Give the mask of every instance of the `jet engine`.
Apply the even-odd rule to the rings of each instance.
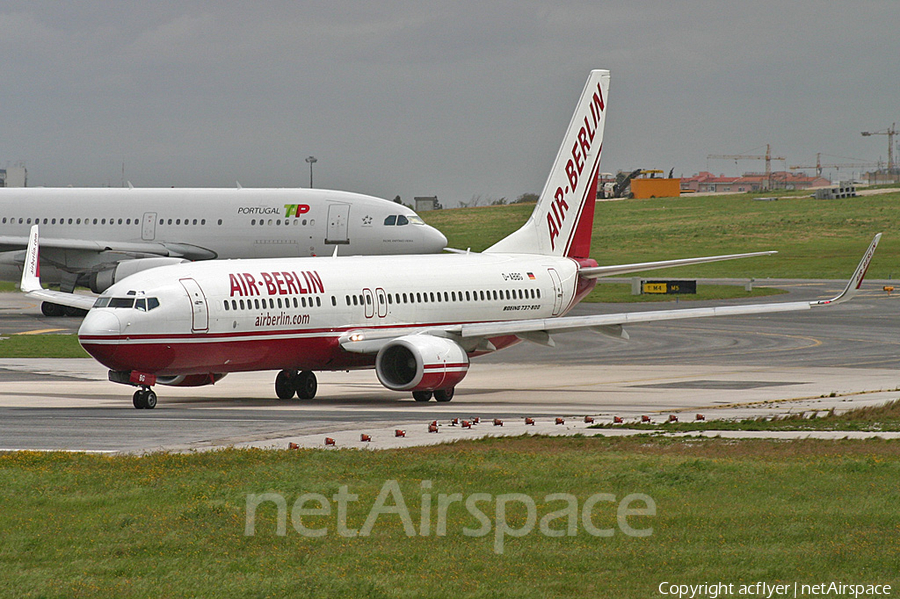
[[[159,376],[156,380],[157,384],[180,387],[196,387],[214,384],[226,376],[226,373],[209,373],[207,374],[179,375],[175,376]]]
[[[465,378],[469,365],[467,353],[455,342],[449,339],[427,335],[407,335],[393,340],[380,349],[376,358],[376,371],[379,381],[387,388],[398,391],[429,391],[451,389]]]
[[[90,273],[89,286],[94,293],[101,293],[114,284],[135,273],[158,267],[188,262],[186,259],[170,257],[154,257],[119,261],[114,266]]]

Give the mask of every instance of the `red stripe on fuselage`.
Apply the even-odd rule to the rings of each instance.
[[[339,338],[347,330],[358,330],[358,326],[344,330],[322,329],[311,335],[309,331],[280,332],[276,331],[222,334],[215,338],[204,335],[184,335],[108,336],[94,336],[79,339],[84,349],[105,366],[113,370],[126,371],[134,370],[159,375],[172,375],[214,372],[222,373],[246,371],[293,369],[302,370],[342,370],[374,367],[375,355],[348,352],[339,345]],[[498,350],[519,343],[519,339],[513,335],[490,338],[491,342]],[[483,350],[469,353],[469,358],[491,352]],[[454,363],[443,367],[464,367]],[[405,325],[418,328],[430,325]]]

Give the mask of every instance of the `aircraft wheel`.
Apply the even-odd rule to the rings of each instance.
[[[133,396],[133,404],[136,409],[152,409],[156,407],[157,403],[157,397],[155,393],[152,389],[146,388],[145,389],[141,389],[135,392]]]
[[[435,400],[438,402],[449,402],[453,398],[455,390],[452,386],[450,389],[436,390],[434,393]]]
[[[426,391],[414,391],[412,394],[415,401],[420,402],[427,402],[431,400],[432,396],[432,392]]]
[[[317,390],[317,380],[314,372],[310,371],[302,371],[296,378],[295,383],[296,393],[298,398],[303,400],[312,399],[315,397]]]
[[[41,310],[44,315],[50,317],[57,317],[63,315],[63,308],[60,306],[51,302],[42,302],[41,306]]]
[[[277,374],[275,381],[275,391],[278,398],[284,400],[292,398],[294,394],[297,374],[296,371],[286,370],[282,370]]]

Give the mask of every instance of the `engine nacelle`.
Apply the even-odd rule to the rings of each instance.
[[[380,349],[376,358],[376,371],[379,381],[387,388],[398,391],[431,391],[452,388],[464,379],[467,373],[469,362],[466,352],[456,343],[449,339],[427,335],[407,335],[393,340]]]
[[[114,284],[135,273],[154,268],[187,262],[186,259],[170,257],[154,257],[119,261],[115,266],[91,273],[89,279],[89,287],[95,293],[101,293]]]
[[[156,379],[157,384],[169,386],[184,387],[196,387],[214,384],[226,376],[226,373],[210,373],[206,374],[181,375],[173,376],[160,376]]]

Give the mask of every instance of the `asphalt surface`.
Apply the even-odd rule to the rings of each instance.
[[[197,450],[226,446],[286,447],[288,441],[308,446],[321,446],[328,435],[342,446],[389,447],[500,433],[542,432],[555,435],[582,431],[584,414],[593,415],[599,423],[617,416],[634,420],[646,414],[658,421],[672,414],[691,419],[702,410],[708,419],[845,409],[900,399],[900,339],[897,315],[900,299],[881,290],[889,281],[869,281],[860,296],[848,304],[805,312],[752,317],[720,318],[640,325],[627,328],[632,340],[625,342],[587,333],[558,335],[554,349],[526,343],[475,361],[452,402],[418,404],[407,395],[383,389],[372,371],[319,373],[319,396],[310,402],[273,400],[274,372],[232,374],[213,387],[187,389],[158,387],[159,404],[155,410],[135,410],[131,404],[131,388],[107,382],[104,368],[91,360],[0,360],[0,449],[103,451],[140,453],[161,450]],[[0,336],[38,331],[77,331],[79,319],[43,317],[37,304],[17,294],[0,294]],[[836,295],[842,282],[778,281],[791,294],[762,298],[760,302],[816,299]],[[689,307],[697,304],[682,301],[677,304],[588,304],[577,307],[575,314]],[[451,418],[483,420],[470,430],[450,426]],[[441,433],[427,435],[427,424],[438,419]],[[374,443],[360,445],[360,433],[374,434]],[[537,419],[536,427],[526,428],[523,419],[528,415]],[[407,438],[394,438],[395,428],[407,430]],[[504,427],[488,426],[495,417],[504,421]],[[565,418],[565,425],[554,425],[556,416]]]

